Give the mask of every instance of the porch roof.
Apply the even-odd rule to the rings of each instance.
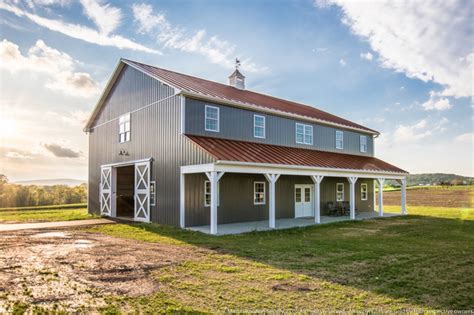
[[[320,168],[384,172],[400,174],[406,174],[409,173],[395,166],[374,157],[363,156],[330,152],[258,143],[189,135],[185,135],[193,142],[219,161],[269,164],[295,166],[302,166]]]

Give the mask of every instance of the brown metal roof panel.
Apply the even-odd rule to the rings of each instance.
[[[407,172],[395,166],[374,157],[362,156],[322,151],[308,149],[287,147],[274,145],[250,142],[198,136],[186,135],[189,139],[208,152],[218,160],[223,161],[228,161],[285,165],[331,168],[378,171],[401,173],[407,173]]]
[[[345,119],[313,107],[248,90],[242,90],[223,84],[163,69],[144,64],[129,60],[125,61],[152,75],[156,76],[182,90],[195,93],[212,96],[212,97],[244,104],[250,104],[279,111],[308,117],[339,124],[345,126],[352,127],[376,133],[376,131]]]

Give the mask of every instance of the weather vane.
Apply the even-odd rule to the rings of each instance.
[[[239,59],[237,57],[235,60],[235,67],[238,71],[238,69],[241,65],[241,63]]]

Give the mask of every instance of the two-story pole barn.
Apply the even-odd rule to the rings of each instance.
[[[375,185],[382,186],[386,179],[400,180],[402,190],[401,213],[406,213],[406,172],[374,157],[374,139],[380,134],[371,129],[312,107],[245,89],[245,78],[237,69],[229,78],[229,85],[222,84],[128,60],[121,59],[112,75],[85,128],[89,136],[89,175],[88,206],[89,212],[112,217],[128,218],[132,220],[195,228],[213,234],[226,233],[226,227],[245,222],[250,230],[263,225],[272,228],[319,223],[330,214],[347,215],[347,219],[354,219],[375,213]],[[379,193],[378,215],[383,216],[383,194]]]

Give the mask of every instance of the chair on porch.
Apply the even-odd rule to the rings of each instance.
[[[332,216],[336,216],[339,215],[339,209],[334,202],[329,202],[327,203],[328,215]]]
[[[346,215],[350,215],[350,206],[349,202],[345,201],[344,201],[342,202],[341,203],[341,215],[345,216]]]

